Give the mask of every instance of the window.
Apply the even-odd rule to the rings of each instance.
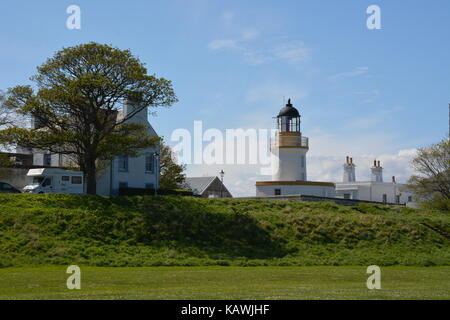
[[[153,189],[154,187],[153,183],[146,183],[145,185],[145,189]]]
[[[7,190],[12,190],[13,188],[10,184],[6,183],[2,183],[4,184],[0,184],[0,189]]]
[[[387,203],[387,195],[385,194],[383,194],[382,198],[383,196],[383,203]]]
[[[119,182],[119,189],[127,188],[128,187],[128,183],[126,182]]]
[[[301,155],[300,159],[301,167],[304,168],[305,166],[305,156],[303,155]]]
[[[69,181],[70,179],[70,177],[68,176],[62,176],[61,179],[63,181]]]
[[[343,197],[344,195],[344,199],[350,199],[351,197],[350,193],[344,193]]]
[[[149,172],[149,173],[154,171],[154,168],[155,158],[153,154],[149,155],[146,155],[145,160],[145,172]]]
[[[121,171],[128,171],[128,155],[122,155],[118,157],[118,170]]]
[[[396,195],[396,204],[400,204],[400,195]]]
[[[34,185],[39,185],[43,182],[44,178],[42,177],[34,177],[32,183]]]
[[[408,202],[412,202],[412,196],[408,196]]]
[[[274,192],[275,195],[281,195],[281,189],[275,189]]]
[[[72,176],[72,179],[71,180],[72,184],[82,184],[82,177],[80,176]]]
[[[43,165],[46,166],[51,166],[51,154],[44,154],[43,157]]]
[[[42,187],[51,186],[51,179],[49,178],[45,178],[45,179],[42,184]]]

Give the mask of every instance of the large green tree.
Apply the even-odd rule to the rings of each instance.
[[[138,154],[140,150],[153,145],[156,141],[146,136],[146,127],[128,121],[145,107],[171,106],[177,100],[170,81],[148,74],[146,67],[128,50],[123,50],[107,45],[95,43],[90,43],[62,49],[37,68],[37,74],[30,79],[35,83],[35,88],[28,86],[17,86],[8,90],[3,101],[5,107],[19,114],[31,116],[39,126],[35,128],[11,127],[0,131],[0,143],[44,150],[69,155],[85,174],[88,194],[95,194],[97,166],[119,154],[125,153],[131,155]],[[132,112],[119,119],[117,117],[118,110],[125,100],[132,101],[136,107]]]
[[[433,203],[437,204],[443,201],[448,204],[450,201],[450,139],[443,139],[442,141],[430,147],[419,149],[417,155],[412,161],[412,165],[417,174],[412,176],[409,180],[406,188],[414,193],[417,199],[422,202]]]
[[[175,189],[180,187],[185,180],[185,175],[184,173],[186,166],[181,164],[177,164],[176,157],[174,153],[170,147],[166,145],[161,140],[160,149],[160,187],[164,189]]]

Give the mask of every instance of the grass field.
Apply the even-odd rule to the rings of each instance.
[[[450,234],[450,217],[448,213],[413,209],[401,206],[389,206],[378,204],[361,204],[351,207],[325,202],[281,201],[266,201],[243,199],[203,199],[188,197],[110,197],[53,194],[35,195],[24,194],[12,195],[2,194],[0,198],[0,267],[19,267],[74,264],[101,267],[213,266],[255,267],[260,266],[367,266],[372,264],[382,266],[415,266],[422,267],[450,265],[450,241],[444,234]]]
[[[66,268],[61,266],[52,266],[48,267],[20,268],[0,268],[0,299],[450,299],[450,267],[381,267],[381,290],[367,290],[366,283],[368,275],[365,267],[190,267],[159,267],[139,268],[81,267],[81,290],[67,290],[66,280],[69,275],[65,273]]]

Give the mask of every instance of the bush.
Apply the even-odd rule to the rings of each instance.
[[[138,196],[151,195],[151,196],[155,195],[155,189],[147,188],[132,188],[127,187],[123,188],[119,188],[119,195],[124,196]],[[156,195],[164,195],[185,196],[194,196],[193,192],[189,190],[177,189],[160,189],[156,190]]]

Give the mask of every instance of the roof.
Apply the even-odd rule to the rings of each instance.
[[[74,175],[83,175],[83,172],[79,171],[63,170],[65,169],[57,168],[36,168],[34,169],[29,169],[27,176],[32,176],[51,175],[59,174]]]
[[[300,115],[297,109],[292,106],[290,98],[289,100],[288,98],[288,102],[285,107],[283,107],[280,111],[278,115],[278,117],[284,116],[293,117],[300,117]]]
[[[218,177],[214,176],[211,176],[213,177],[187,177],[184,182],[185,186],[194,192],[194,194],[202,194],[214,180],[214,179]]]

